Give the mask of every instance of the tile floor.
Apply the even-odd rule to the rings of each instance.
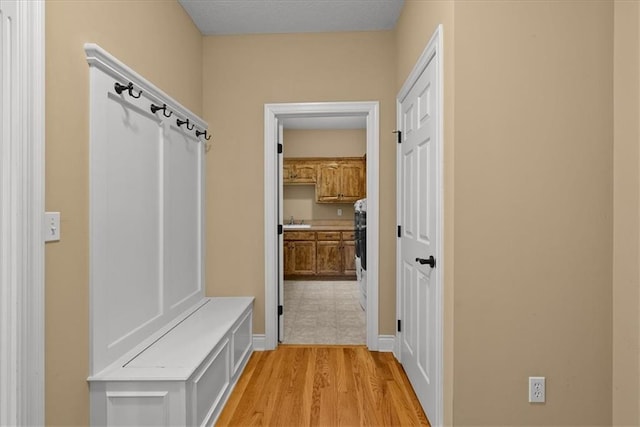
[[[358,285],[356,281],[285,281],[284,285],[285,317],[285,335],[284,343],[289,344],[366,344],[366,316],[359,304]]]

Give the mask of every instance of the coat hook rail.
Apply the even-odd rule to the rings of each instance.
[[[195,135],[196,133],[196,137],[200,137],[202,135],[204,136],[205,140],[209,140],[211,139],[211,135],[210,133],[207,137],[207,130],[203,131],[203,132],[196,130]]]
[[[161,107],[151,104],[150,109],[153,114],[154,114],[158,111],[163,111],[163,116],[168,118],[169,117],[172,115],[172,110],[171,112],[170,110],[168,115],[166,114],[167,110],[167,108],[166,104],[162,104],[164,105]]]
[[[178,118],[176,122],[178,127],[180,127],[184,124],[186,124],[186,128],[189,130],[193,130],[195,126],[195,124],[191,124],[191,126],[188,125],[190,125],[190,121],[187,117],[186,121],[181,120]]]
[[[139,91],[137,97],[133,92],[133,83],[131,82],[127,85],[126,86],[121,84],[115,81],[114,88],[117,94],[122,94],[123,91],[127,90],[129,95],[134,98],[140,98],[142,93],[142,90]]]

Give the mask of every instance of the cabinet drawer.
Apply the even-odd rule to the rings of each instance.
[[[356,239],[355,238],[355,232],[353,231],[350,231],[346,232],[342,232],[342,240],[347,241]]]
[[[340,232],[317,232],[317,239],[320,240],[325,240],[336,241],[340,240]]]
[[[285,231],[284,234],[284,240],[300,240],[305,241],[314,240],[316,239],[315,232],[293,231]]]

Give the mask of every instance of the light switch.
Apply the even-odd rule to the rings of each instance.
[[[45,242],[58,241],[60,240],[60,212],[45,212],[45,221],[44,228],[45,238]]]

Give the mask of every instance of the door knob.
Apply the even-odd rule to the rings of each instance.
[[[430,267],[433,268],[435,267],[436,263],[435,257],[431,256],[427,259],[421,258],[416,258],[416,262],[418,262],[423,265],[425,264],[429,264]]]

